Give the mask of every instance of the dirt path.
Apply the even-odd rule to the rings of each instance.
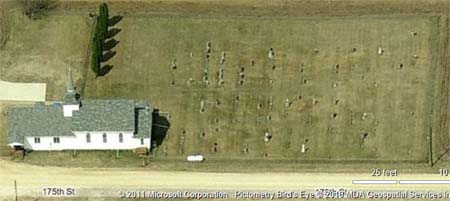
[[[317,188],[334,188],[385,190],[402,190],[413,189],[417,191],[424,190],[435,190],[444,191],[448,185],[414,185],[356,185],[352,184],[352,179],[376,179],[368,174],[359,173],[355,174],[347,173],[251,173],[215,173],[170,171],[155,171],[112,169],[92,169],[72,168],[42,167],[0,160],[0,197],[11,197],[14,192],[13,188],[14,180],[17,180],[19,195],[42,196],[42,189],[46,187],[71,187],[76,188],[79,196],[106,196],[117,197],[120,190],[148,190],[171,191],[180,190],[203,191],[221,191],[228,192],[233,197],[236,190],[261,191],[295,190],[295,191],[308,190],[312,191]],[[397,179],[443,179],[436,174],[401,174]]]
[[[44,83],[16,83],[1,81],[0,79],[0,101],[4,100],[5,101],[45,101],[46,89],[46,84]]]

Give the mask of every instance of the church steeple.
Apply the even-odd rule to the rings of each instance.
[[[80,101],[78,96],[75,91],[75,88],[73,83],[72,74],[72,69],[70,65],[69,67],[67,85],[66,91],[64,95],[64,100],[63,104],[64,116],[67,117],[71,117],[73,112],[74,111],[78,111],[80,106]]]
[[[72,68],[70,64],[68,74],[67,86],[66,93],[75,93],[75,90],[73,84],[72,72]]]

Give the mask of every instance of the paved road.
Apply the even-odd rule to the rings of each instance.
[[[11,197],[14,193],[13,185],[15,179],[18,184],[19,195],[42,196],[42,189],[46,187],[72,187],[76,189],[78,196],[108,196],[117,197],[120,190],[152,190],[167,191],[188,190],[200,192],[205,191],[222,191],[229,192],[229,196],[234,196],[235,190],[248,191],[267,191],[290,190],[298,191],[305,190],[313,190],[317,188],[344,188],[351,189],[398,190],[427,190],[432,189],[444,192],[450,185],[402,185],[398,184],[390,185],[352,185],[352,179],[375,179],[368,174],[316,173],[220,173],[156,171],[118,169],[96,169],[74,168],[42,167],[8,161],[0,160],[0,197]],[[438,175],[420,174],[399,175],[396,179],[443,179]]]

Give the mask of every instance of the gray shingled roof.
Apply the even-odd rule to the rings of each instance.
[[[136,133],[137,133],[134,137],[138,138],[142,138],[151,137],[152,120],[152,116],[153,108],[149,107],[151,108],[146,108],[136,109],[137,117],[137,123],[136,129],[137,127]]]
[[[135,129],[135,105],[133,100],[87,100],[81,102],[81,106],[79,111],[74,111],[73,115],[73,119],[72,130],[75,131],[134,131]]]
[[[8,116],[9,132],[9,143],[17,142],[24,143],[24,135],[29,136],[68,136],[73,135],[71,131],[131,131],[136,132],[135,137],[148,137],[151,135],[152,117],[153,107],[144,101],[124,100],[86,100],[81,102],[80,110],[73,113],[73,117],[64,117],[61,104],[55,104],[51,106],[36,105],[32,107],[17,107],[11,109]]]
[[[78,98],[77,99],[77,94],[74,92],[66,92],[64,96],[64,103],[67,104],[78,104],[80,102]]]
[[[13,108],[9,111],[8,116],[8,127],[9,134],[8,140],[11,144],[13,142],[24,143],[24,135],[41,136],[69,136],[73,135],[70,128],[71,122],[70,118],[64,118],[62,108],[58,107],[48,106],[35,106],[33,107],[27,107]]]

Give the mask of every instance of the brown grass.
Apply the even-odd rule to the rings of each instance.
[[[274,121],[278,121],[276,132],[281,133],[282,137],[273,142],[274,146],[266,146],[258,143],[260,139],[252,134],[262,130],[255,129],[254,125],[247,129],[227,129],[226,125],[239,125],[236,127],[246,127],[246,122],[253,114],[262,115],[265,111],[259,113],[255,111],[255,103],[266,100],[266,94],[259,97],[254,97],[251,95],[253,90],[261,90],[258,82],[262,82],[269,76],[277,78],[285,76],[283,73],[292,73],[293,66],[297,64],[299,60],[292,59],[279,65],[288,66],[285,72],[270,73],[261,71],[266,76],[262,78],[256,73],[251,75],[250,88],[241,92],[245,96],[242,108],[235,107],[231,104],[224,106],[225,110],[219,109],[212,109],[212,113],[206,114],[202,117],[194,114],[197,109],[198,101],[203,98],[220,97],[225,99],[229,97],[233,97],[239,93],[232,89],[228,91],[215,90],[207,91],[200,89],[191,90],[180,87],[171,88],[161,81],[163,80],[177,78],[177,76],[191,75],[196,76],[201,73],[195,71],[201,64],[199,59],[195,60],[191,63],[186,65],[190,67],[180,71],[182,73],[156,74],[156,77],[149,77],[156,69],[145,69],[149,66],[153,68],[165,68],[166,63],[171,59],[166,57],[185,57],[185,49],[179,52],[168,49],[164,49],[170,41],[166,40],[170,33],[165,33],[172,27],[164,25],[167,16],[177,16],[170,22],[184,24],[189,24],[193,26],[197,23],[207,24],[196,28],[200,28],[219,30],[215,24],[208,24],[206,19],[214,19],[216,23],[236,28],[240,32],[250,31],[247,33],[239,33],[235,38],[250,37],[250,33],[267,32],[267,30],[263,31],[257,26],[259,22],[265,21],[267,25],[272,25],[271,19],[278,22],[285,23],[285,26],[279,27],[274,26],[274,30],[280,30],[291,26],[291,22],[299,27],[307,26],[305,19],[312,19],[317,20],[320,28],[321,19],[329,19],[336,20],[330,25],[335,27],[338,31],[339,27],[346,27],[346,21],[341,19],[358,17],[362,19],[370,21],[372,17],[380,19],[387,16],[397,19],[410,19],[408,18],[422,19],[429,18],[430,21],[429,27],[424,22],[419,29],[430,36],[436,32],[426,32],[427,28],[431,27],[434,29],[436,25],[434,19],[428,17],[442,15],[445,19],[448,6],[448,2],[444,1],[381,1],[379,0],[375,1],[298,1],[292,1],[287,3],[283,1],[271,1],[270,3],[259,1],[168,1],[161,2],[155,1],[143,2],[139,1],[131,3],[129,1],[115,2],[111,2],[110,6],[113,14],[123,14],[125,17],[124,21],[119,23],[118,27],[123,28],[122,32],[117,35],[120,42],[117,47],[118,51],[118,55],[110,61],[116,65],[110,76],[104,79],[99,79],[88,84],[88,91],[87,96],[91,98],[114,98],[118,97],[135,98],[142,98],[147,99],[151,102],[160,107],[165,111],[170,111],[174,115],[173,124],[171,128],[171,134],[166,143],[170,146],[169,155],[178,157],[188,153],[200,151],[208,153],[211,149],[210,144],[219,139],[223,151],[213,157],[222,158],[230,157],[225,150],[233,150],[231,156],[235,156],[242,157],[241,148],[242,142],[252,144],[251,150],[248,158],[262,158],[264,153],[268,152],[270,157],[281,158],[288,158],[297,157],[298,151],[298,142],[304,140],[304,134],[298,135],[295,133],[304,127],[300,124],[296,125],[298,119],[307,120],[307,117],[300,117],[295,114],[287,118],[285,122],[280,120],[287,114],[280,110],[274,116]],[[70,34],[65,31],[70,29],[60,27],[68,26],[61,21],[76,21],[76,26],[82,27],[83,33],[89,30],[85,27],[80,25],[86,19],[84,18],[88,11],[95,11],[99,1],[90,1],[86,2],[61,2],[58,10],[50,13],[48,19],[40,22],[31,23],[24,21],[20,16],[14,15],[12,19],[25,27],[24,29],[18,29],[20,33],[33,32],[39,25],[45,28],[37,34],[44,35],[50,32],[55,32],[54,36]],[[373,149],[369,151],[358,152],[357,141],[354,137],[344,136],[340,136],[336,137],[336,141],[343,143],[347,140],[351,141],[352,146],[343,151],[337,148],[327,149],[320,149],[325,144],[319,143],[326,141],[325,145],[334,141],[327,140],[322,134],[318,134],[320,139],[313,146],[318,147],[320,151],[312,155],[310,159],[328,159],[341,158],[349,154],[355,156],[353,159],[377,158],[377,151]],[[34,74],[27,72],[20,74],[15,77],[11,72],[15,72],[17,68],[11,68],[12,64],[7,65],[7,70],[2,70],[11,74],[5,79],[20,79],[29,80],[38,79],[53,83],[49,91],[49,97],[59,99],[64,84],[63,80],[65,74],[63,69],[52,63],[50,69],[52,70],[57,69],[59,70],[51,75],[58,78],[54,83],[51,77],[39,78],[40,74]],[[421,139],[425,137],[423,131],[415,131],[411,125],[415,125],[421,128],[432,123],[424,119],[417,119],[401,125],[397,125],[395,121],[383,127],[384,131],[394,130],[398,132],[413,133],[414,139]],[[426,161],[426,149],[427,144],[420,140],[416,140],[412,144],[407,142],[401,141],[402,135],[393,137],[400,143],[401,149],[401,154],[406,154],[407,149],[413,149],[413,154],[409,157],[417,161]],[[214,133],[215,126],[210,121],[214,114],[218,114],[221,119],[226,119],[226,121],[221,120],[220,125],[221,132],[230,134],[233,137],[228,137],[208,138],[204,141],[197,139],[200,129],[204,129],[208,130],[208,134]],[[389,138],[389,132],[381,132],[386,138],[381,137],[370,145],[370,148],[375,148],[379,144],[383,144],[387,151],[382,151],[381,158],[388,158],[395,159],[404,158],[403,155],[395,156],[389,154],[396,151],[395,146],[391,146]],[[263,45],[259,44],[255,46],[248,45],[250,48],[242,58],[238,58],[238,55],[231,55],[239,59],[235,61],[236,65],[246,64],[249,57],[259,54],[267,46],[272,44],[268,43]],[[64,55],[77,55],[79,61],[83,62],[81,58],[86,56],[80,53],[86,50],[86,46],[88,39],[86,39],[86,43],[78,44],[70,43],[70,49],[61,53]],[[192,39],[190,38],[185,40],[193,43],[190,46],[200,53],[205,41],[209,40],[210,36],[194,33],[199,37]],[[398,109],[402,115],[406,115],[414,104],[412,98],[414,95],[407,93],[398,99],[405,100],[405,107]],[[23,36],[19,35],[17,40],[10,43],[16,46],[37,42],[30,39],[29,35],[23,34]],[[179,134],[181,128],[187,128],[191,136],[188,138],[186,147],[178,146],[181,140]],[[341,35],[336,31],[336,34],[328,34],[326,29],[320,37],[327,39],[329,36],[331,43],[347,36]],[[229,45],[225,40],[218,43],[231,49],[245,47],[245,44],[229,43]],[[384,118],[389,118],[390,106],[397,104],[394,100],[391,105],[379,110],[380,114]],[[363,88],[358,88],[356,83],[351,82],[355,87],[354,89],[341,91],[344,93],[352,93],[348,91],[359,90],[365,96],[372,96],[373,94],[364,92]],[[296,105],[296,110],[299,114],[310,109],[311,105],[305,104]],[[67,46],[66,41],[57,40],[49,49],[54,52],[55,47]],[[423,76],[423,78],[429,78],[432,72],[412,72],[411,79],[415,76]],[[401,88],[394,92],[387,92],[383,95],[385,100],[389,100],[389,96],[405,92]],[[416,113],[419,117],[428,111],[427,101],[423,99],[426,103],[417,108],[424,113]],[[37,48],[34,52],[43,52],[44,56],[38,54],[39,60],[45,59],[48,52],[42,48]],[[11,57],[9,59],[4,59],[5,64],[17,59],[22,67],[25,63],[21,58]],[[375,25],[369,23],[361,26],[363,30],[365,25],[368,30],[378,30],[379,28]],[[393,32],[400,31],[390,26],[385,29],[395,35],[393,38],[402,39]],[[152,27],[149,21],[144,20],[154,18],[154,25],[162,24],[159,30]],[[424,59],[431,59],[432,50],[428,54],[424,48],[420,54],[425,54]],[[428,94],[433,97],[434,89],[429,89],[433,92],[428,93],[428,91],[420,94],[419,100]],[[291,89],[283,91],[276,89],[274,93],[291,93],[296,90]],[[405,23],[401,25],[406,31],[409,22],[400,20],[396,22]],[[163,36],[162,40],[156,41],[161,43],[152,45],[154,38]],[[328,60],[327,63],[316,63],[319,65],[333,65],[334,61]],[[238,19],[236,23],[227,24],[226,19]],[[300,52],[301,49],[295,49],[285,55],[288,55]],[[345,119],[339,123],[346,132]],[[141,80],[149,80],[148,84],[136,83]],[[289,38],[281,34],[274,37],[278,39],[283,38]],[[391,76],[398,76],[396,83],[400,82],[402,76],[398,75],[388,75]],[[49,24],[59,27],[55,30],[50,29]],[[183,44],[173,44],[173,47],[181,48]],[[21,49],[19,48],[12,48],[8,50],[13,52]],[[154,54],[155,49],[163,49],[163,51]],[[282,98],[280,97],[277,104],[282,106]],[[314,133],[321,133],[320,128],[316,128]],[[161,73],[167,73],[164,69],[155,71]],[[406,59],[404,56],[393,59],[395,60]],[[134,39],[144,40],[144,42],[138,43]],[[180,108],[188,108],[185,114]],[[141,72],[136,77],[132,74],[135,72]],[[172,28],[175,34],[178,25]],[[313,92],[317,89],[307,89],[306,91]],[[325,113],[331,108],[322,108]],[[291,143],[291,138],[296,138],[293,145]],[[265,88],[264,93],[273,92]],[[335,19],[328,16],[342,16]],[[57,57],[57,61],[61,62],[63,58]],[[185,121],[194,121],[199,124],[194,124]],[[234,75],[235,71],[231,71],[227,74]],[[79,37],[83,34],[79,33],[73,36]],[[117,82],[124,77],[125,82]],[[217,37],[226,37],[216,33]],[[438,49],[438,54],[442,53],[442,49]],[[39,63],[35,59],[29,62]],[[60,15],[67,10],[67,15]],[[424,65],[435,65],[430,63],[424,63]],[[251,27],[247,31],[245,26]],[[310,37],[316,33],[309,33]],[[180,103],[179,100],[188,100]],[[154,35],[147,34],[152,31]],[[374,63],[361,63],[363,65]],[[323,127],[323,125],[318,123],[319,127]],[[222,32],[227,33],[226,28]],[[296,128],[288,128],[291,125]],[[284,45],[288,46],[289,41]],[[152,46],[154,49],[147,49]],[[375,76],[382,76],[381,73]],[[311,99],[312,95],[306,98]],[[340,44],[344,46],[350,44]],[[27,67],[24,69],[34,69]],[[231,78],[230,82],[235,82]],[[245,110],[247,112],[237,112]],[[274,40],[272,43],[279,42]],[[312,18],[303,18],[306,16]],[[232,38],[226,40],[232,41]],[[318,42],[311,39],[312,42]],[[299,28],[300,32],[304,31]],[[45,40],[46,43],[52,44]],[[285,47],[282,45],[281,50]],[[189,30],[189,26],[185,29]],[[289,85],[294,83],[286,83]],[[330,117],[327,113],[326,117]],[[352,131],[357,132],[358,129]],[[136,27],[137,24],[141,25]]]

